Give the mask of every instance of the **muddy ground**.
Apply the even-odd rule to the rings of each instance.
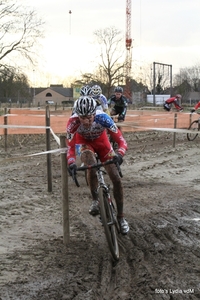
[[[173,133],[151,132],[125,133],[129,148],[122,167],[125,198],[125,213],[130,225],[130,233],[126,236],[119,236],[120,254],[120,261],[116,264],[112,261],[99,218],[90,216],[88,210],[91,199],[83,174],[79,175],[80,188],[75,187],[74,183],[69,178],[70,214],[70,243],[66,248],[63,244],[61,182],[61,160],[59,155],[52,154],[53,193],[48,193],[47,188],[47,168],[46,155],[42,155],[18,160],[3,161],[3,159],[45,151],[45,136],[16,136],[9,139],[7,154],[4,150],[4,141],[0,140],[0,154],[1,164],[0,189],[0,300],[30,300],[34,299],[41,300],[102,300],[185,299],[200,299],[200,153],[200,136],[194,142],[188,142],[185,134],[176,134],[176,148],[173,147]],[[52,149],[59,148],[52,138],[51,145]]]

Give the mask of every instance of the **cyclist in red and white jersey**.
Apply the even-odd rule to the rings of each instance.
[[[104,112],[96,109],[97,105],[96,101],[91,96],[83,96],[78,99],[75,108],[75,112],[70,118],[67,124],[67,144],[68,148],[67,153],[67,158],[69,173],[76,172],[76,163],[75,144],[81,144],[80,157],[82,162],[86,165],[96,164],[96,158],[95,154],[97,154],[101,162],[104,162],[113,158],[117,163],[122,164],[124,155],[125,155],[127,148],[127,144],[121,133],[118,129],[111,117]],[[106,165],[105,168],[113,184],[113,192],[117,207],[118,219],[122,234],[127,234],[129,230],[128,222],[125,220],[123,212],[123,188],[121,180],[115,164]],[[87,173],[89,185],[92,197],[92,204],[90,207],[89,212],[91,215],[95,215],[99,214],[99,202],[97,188],[98,183],[95,169],[90,169]],[[108,130],[113,139],[118,145],[117,153],[115,153],[109,141],[107,134],[107,130]]]
[[[171,105],[173,104],[177,110],[181,112],[182,110],[183,112],[183,108],[180,106],[179,101],[180,99],[181,101],[182,96],[179,94],[178,94],[174,97],[172,97],[166,100],[163,106],[165,110],[170,111],[171,109]]]
[[[200,106],[200,100],[194,107],[191,111],[192,113],[196,111]]]

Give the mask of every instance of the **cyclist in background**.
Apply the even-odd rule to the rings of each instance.
[[[191,111],[191,113],[195,112],[200,106],[200,100],[194,107]]]
[[[102,94],[102,90],[100,86],[98,85],[94,85],[93,87],[92,85],[91,91],[91,95],[96,101],[98,105],[97,109],[101,109],[101,107],[103,111],[107,113],[110,111],[108,111],[108,107],[107,98],[106,99],[105,95]]]
[[[110,116],[118,115],[118,122],[123,122],[125,119],[126,114],[127,110],[127,104],[128,102],[126,97],[124,96],[123,95],[123,88],[118,86],[117,88],[116,86],[114,90],[115,94],[111,96],[108,100],[108,104],[110,107],[113,102],[114,104],[114,105],[110,111]]]
[[[75,144],[81,144],[81,161],[86,165],[91,165],[96,163],[96,158],[95,154],[97,154],[101,162],[104,162],[113,158],[115,162],[117,162],[121,165],[123,161],[123,157],[127,149],[127,144],[111,117],[101,110],[97,110],[97,103],[91,96],[83,96],[78,99],[76,103],[74,115],[71,116],[67,124],[67,157],[68,167],[70,175],[76,172],[77,167],[76,165]],[[123,187],[119,173],[115,164],[105,165],[106,171],[111,179],[113,186],[113,194],[116,202],[117,210],[117,215],[122,235],[123,234],[127,234],[129,230],[128,222],[125,220],[123,212]],[[89,169],[87,173],[88,181],[92,197],[92,203],[89,210],[89,213],[94,216],[99,214],[99,202],[97,189],[98,183],[95,169]],[[107,137],[107,130],[118,145],[117,153],[115,153]]]
[[[183,109],[179,104],[179,100],[181,100],[182,96],[179,94],[178,94],[174,97],[172,97],[166,100],[163,106],[164,109],[168,111],[170,111],[172,107],[172,103],[174,105],[176,109],[180,112],[184,110]]]
[[[88,85],[84,85],[86,86],[81,87],[80,92],[80,96],[87,96],[91,95],[91,87]],[[76,103],[78,99],[74,102],[74,104],[72,110],[72,116],[74,114],[75,110]]]
[[[91,95],[91,87],[88,85],[83,86],[80,90],[80,96],[86,96]]]

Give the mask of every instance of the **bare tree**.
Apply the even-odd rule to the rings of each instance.
[[[33,63],[34,48],[37,43],[38,39],[42,37],[43,35],[42,27],[43,23],[40,19],[38,19],[35,10],[28,10],[28,8],[18,5],[16,1],[5,0],[1,0],[0,3],[0,67],[4,66],[6,65],[5,58],[9,58],[11,54],[19,54],[26,58]]]
[[[10,67],[8,70],[8,68],[4,68],[1,73],[0,80],[0,101],[6,102],[9,98],[17,102],[17,100],[20,100],[19,97],[23,97],[23,99],[29,99],[30,97],[28,81],[26,75],[18,73],[15,69]]]
[[[95,78],[92,80],[98,81],[104,83],[107,88],[107,94],[109,95],[113,86],[121,84],[124,82],[124,78],[125,56],[124,58],[125,48],[126,47],[122,48],[124,43],[124,37],[122,36],[120,31],[113,27],[108,27],[110,28],[101,29],[94,32],[99,48],[101,60],[99,64],[95,73]]]
[[[187,88],[191,87],[190,88],[190,91],[200,92],[200,65],[197,64],[197,65],[190,67],[185,68],[181,68],[178,74],[175,75],[174,80],[175,84],[178,86],[182,85],[183,83],[187,83]]]

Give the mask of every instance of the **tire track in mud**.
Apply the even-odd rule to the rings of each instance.
[[[131,297],[139,299],[156,299],[155,290],[158,289],[174,290],[178,288],[182,289],[194,289],[195,293],[192,299],[197,299],[200,295],[200,291],[199,278],[200,274],[199,267],[200,256],[199,252],[200,238],[199,234],[200,224],[194,229],[194,215],[196,219],[200,217],[193,208],[193,206],[200,208],[200,201],[193,199],[193,203],[190,207],[187,203],[183,209],[181,205],[177,211],[174,209],[167,213],[160,212],[159,215],[151,215],[147,217],[139,218],[137,215],[131,223],[131,230],[128,237],[130,239],[123,245],[125,249],[122,255],[126,256],[127,265],[123,266],[129,268],[132,281],[132,288]],[[183,211],[185,216],[181,216]],[[186,219],[189,220],[186,224]]]
[[[127,236],[119,236],[120,254],[120,259],[117,265],[113,263],[103,231],[102,227],[97,217],[93,218],[88,213],[90,202],[90,194],[83,175],[80,176],[81,189],[76,188],[70,178],[70,242],[68,246],[64,247],[61,234],[62,230],[60,194],[60,185],[59,178],[54,176],[53,186],[56,192],[46,197],[44,169],[38,172],[37,163],[32,161],[27,168],[19,163],[14,169],[12,175],[15,179],[20,173],[20,178],[9,184],[9,191],[21,197],[26,196],[23,201],[15,199],[14,207],[10,206],[11,197],[4,207],[4,217],[8,212],[19,211],[38,226],[34,236],[30,235],[28,242],[28,228],[25,228],[23,248],[19,247],[1,257],[0,265],[3,269],[4,283],[0,290],[0,297],[4,300],[47,300],[51,299],[66,300],[104,300],[185,299],[200,299],[200,234],[200,201],[198,189],[191,185],[192,179],[188,178],[188,184],[182,184],[181,178],[186,173],[182,172],[180,177],[174,178],[174,169],[180,168],[183,160],[183,170],[190,167],[195,169],[196,163],[196,157],[187,157],[180,146],[176,156],[176,151],[167,151],[168,144],[160,149],[162,142],[155,142],[158,136],[147,134],[138,134],[138,153],[135,146],[135,134],[123,166],[125,199],[124,210],[131,229]],[[53,174],[60,172],[60,158],[53,157]],[[29,204],[28,197],[34,190],[34,181],[37,199],[33,204]],[[163,166],[166,177],[160,178],[152,173]],[[189,294],[174,294],[169,292],[174,290],[192,289]],[[13,215],[16,220],[10,223],[10,230],[18,228],[17,215]],[[154,163],[161,156],[169,155],[163,158],[164,163]],[[156,289],[162,289],[168,291],[163,294],[156,293]],[[32,208],[35,203],[35,213],[31,214]],[[20,182],[23,178],[24,173],[27,182]],[[52,228],[58,229],[53,234]],[[146,146],[141,153],[142,145]],[[197,176],[195,183],[199,184]],[[169,170],[165,171],[168,163]],[[44,176],[41,181],[40,174]],[[9,178],[9,172],[5,175]],[[153,141],[148,139],[155,138]]]
[[[198,247],[193,246],[199,244],[199,237],[198,230],[192,230],[193,226],[193,219],[200,217],[199,210],[199,200],[192,198],[189,193],[187,203],[180,199],[179,206],[176,201],[170,202],[165,208],[165,202],[145,217],[143,216],[141,222],[141,216],[136,213],[136,216],[127,216],[131,226],[131,231],[127,236],[119,238],[120,252],[120,261],[115,265],[112,263],[104,235],[99,241],[101,248],[101,258],[98,266],[99,270],[99,276],[97,279],[97,283],[101,292],[97,295],[101,295],[102,299],[132,299],[156,299],[155,290],[158,288],[164,288],[168,290],[174,290],[181,286],[183,290],[198,286],[198,280],[192,281],[191,268],[193,269],[193,273],[198,275],[198,269],[194,262],[199,259],[198,252]],[[148,183],[141,182],[140,187],[144,186],[148,187]],[[90,226],[95,226],[90,221],[89,231],[91,235],[91,230]],[[187,278],[184,273],[190,270]],[[186,227],[186,219],[190,220]],[[179,273],[184,274],[182,279]],[[165,188],[160,183],[162,190]],[[163,198],[167,193],[163,192]],[[198,289],[194,291],[198,294]],[[174,189],[178,189],[175,185]]]

